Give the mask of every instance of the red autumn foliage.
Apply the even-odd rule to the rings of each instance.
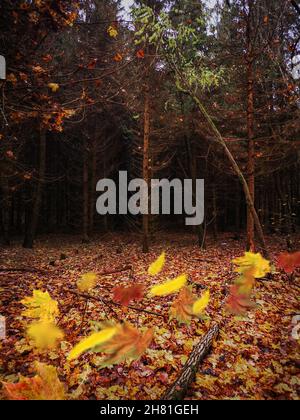
[[[300,268],[300,251],[291,254],[289,253],[283,253],[279,255],[278,260],[278,267],[282,269],[287,273],[290,274],[294,272],[299,266]]]
[[[120,303],[125,306],[127,306],[133,301],[138,301],[143,299],[144,295],[144,289],[143,285],[139,284],[130,287],[118,286],[113,289],[113,300],[116,302]]]

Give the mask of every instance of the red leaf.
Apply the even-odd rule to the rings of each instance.
[[[282,269],[287,273],[290,274],[294,272],[296,268],[300,267],[300,251],[292,254],[286,253],[282,253],[278,258],[278,267]]]
[[[138,284],[130,287],[118,286],[113,289],[113,300],[118,303],[120,303],[125,306],[129,305],[131,301],[138,301],[144,298],[144,289],[143,285]]]
[[[226,308],[229,313],[236,315],[242,315],[246,313],[249,309],[253,308],[254,304],[251,301],[248,294],[242,294],[238,286],[232,286],[230,290],[230,294],[227,300],[226,304]]]

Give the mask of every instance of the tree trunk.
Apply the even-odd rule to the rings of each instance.
[[[150,103],[149,80],[149,75],[148,75],[145,87],[145,91],[144,114],[144,132],[143,155],[143,178],[146,182],[148,187],[148,194],[149,192],[149,160],[150,156],[149,154],[150,132]],[[143,217],[143,252],[148,254],[149,250],[149,214],[145,214]],[[148,204],[148,211],[149,209],[149,202]]]
[[[92,152],[91,161],[91,170],[90,191],[90,204],[89,225],[89,233],[92,234],[94,229],[95,208],[96,208],[95,202],[96,180],[97,158],[97,149],[96,144],[97,146],[97,139],[96,137],[97,133],[97,129],[96,131],[94,139],[93,137],[92,145],[92,149],[91,154]]]
[[[89,229],[89,166],[88,157],[87,142],[85,138],[84,140],[83,149],[83,236],[82,240],[84,244],[89,242],[88,227]]]
[[[163,396],[161,400],[183,400],[187,392],[189,387],[194,380],[200,365],[203,360],[208,353],[214,341],[217,337],[219,333],[219,325],[217,324],[210,329],[206,335],[202,338],[198,344],[194,349],[185,365],[182,370],[179,376],[176,380]]]
[[[2,228],[3,236],[3,240],[2,238],[3,245],[7,246],[10,245],[9,225],[10,225],[9,211],[10,207],[10,200],[9,191],[8,178],[5,173],[2,176],[2,192],[1,213]]]
[[[248,75],[248,95],[247,118],[248,144],[248,182],[249,192],[254,206],[255,204],[255,153],[254,130],[254,86],[253,59],[252,54],[250,51],[248,59],[248,67],[247,71]],[[251,209],[248,204],[247,209],[247,250],[255,253],[255,227],[253,215]],[[248,48],[251,52],[251,41],[250,39]]]
[[[23,246],[25,248],[32,249],[34,245],[34,240],[36,233],[39,219],[41,203],[44,183],[46,166],[46,130],[41,128],[40,132],[39,161],[39,168],[38,179],[36,189],[34,194],[33,205],[31,214],[31,218],[28,222],[28,226],[26,230]]]

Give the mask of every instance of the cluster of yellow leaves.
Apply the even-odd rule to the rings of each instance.
[[[80,279],[78,280],[77,285],[78,289],[82,292],[88,291],[92,289],[96,286],[98,278],[97,274],[90,272],[92,273],[87,273],[82,275]]]
[[[54,83],[49,83],[48,85],[49,89],[51,89],[54,93],[58,91],[60,86],[58,85],[60,84]]]
[[[116,38],[118,35],[118,31],[115,26],[111,25],[110,25],[107,30],[108,35],[113,38]]]
[[[109,354],[100,365],[104,367],[120,363],[124,361],[131,361],[139,359],[151,343],[153,336],[153,330],[148,330],[144,335],[131,325],[127,323],[109,326],[97,333],[94,333],[77,344],[71,351],[68,357],[70,361],[75,359],[85,352],[90,350]]]
[[[58,328],[55,323],[56,318],[59,314],[58,303],[52,299],[48,292],[43,292],[39,290],[33,290],[33,296],[24,298],[21,303],[28,308],[22,312],[22,316],[34,319],[36,319],[36,321],[29,324],[26,331],[28,337],[38,349],[46,349],[55,347],[58,341],[63,339],[64,335],[63,331]]]
[[[235,315],[243,315],[255,305],[251,301],[251,294],[255,285],[255,279],[264,278],[271,270],[270,262],[263,258],[260,253],[256,254],[251,252],[246,252],[244,256],[233,260],[233,264],[237,265],[236,272],[242,275],[237,280],[231,288],[226,307],[227,311]]]
[[[3,383],[5,391],[9,399],[16,400],[65,400],[65,392],[63,384],[59,380],[55,367],[37,362],[35,364],[36,376],[32,378],[20,377],[19,382],[15,384],[11,383]]]
[[[178,296],[173,303],[170,312],[171,319],[175,318],[181,323],[189,324],[191,322],[192,316],[201,316],[208,305],[210,297],[210,292],[206,291],[202,297],[198,300],[193,294],[191,288],[187,287],[188,276],[185,273],[176,278],[155,286],[151,288],[150,293],[151,296],[167,296],[180,291]],[[148,272],[149,275],[154,276],[158,275],[162,270],[165,264],[166,258],[165,253],[162,253],[160,257],[149,267]]]

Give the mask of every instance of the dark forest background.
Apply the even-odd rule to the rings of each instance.
[[[7,60],[7,80],[0,82],[1,107],[0,118],[0,219],[2,243],[8,245],[14,238],[23,238],[25,247],[32,247],[37,235],[57,233],[71,234],[80,233],[85,242],[95,234],[118,230],[143,233],[144,251],[151,245],[151,235],[163,229],[179,231],[192,230],[184,225],[184,216],[137,218],[126,216],[100,216],[96,214],[96,182],[102,178],[116,179],[120,170],[127,170],[131,178],[205,178],[206,223],[198,230],[199,244],[205,247],[205,234],[211,232],[217,239],[219,232],[232,232],[238,238],[247,231],[248,248],[254,248],[254,222],[240,180],[220,145],[214,141],[214,133],[191,96],[177,88],[173,69],[151,42],[141,45],[136,44],[133,22],[122,10],[121,2],[110,0],[52,1],[18,1],[2,0],[0,7],[0,52]],[[300,165],[299,82],[292,77],[293,60],[300,52],[300,9],[297,2],[286,0],[239,0],[220,2],[211,10],[205,1],[174,0],[167,2],[146,0],[138,5],[151,6],[158,14],[165,6],[173,23],[183,22],[197,32],[199,39],[197,65],[221,71],[221,83],[201,91],[201,100],[246,179],[264,232],[280,234],[287,238],[300,227]]]

